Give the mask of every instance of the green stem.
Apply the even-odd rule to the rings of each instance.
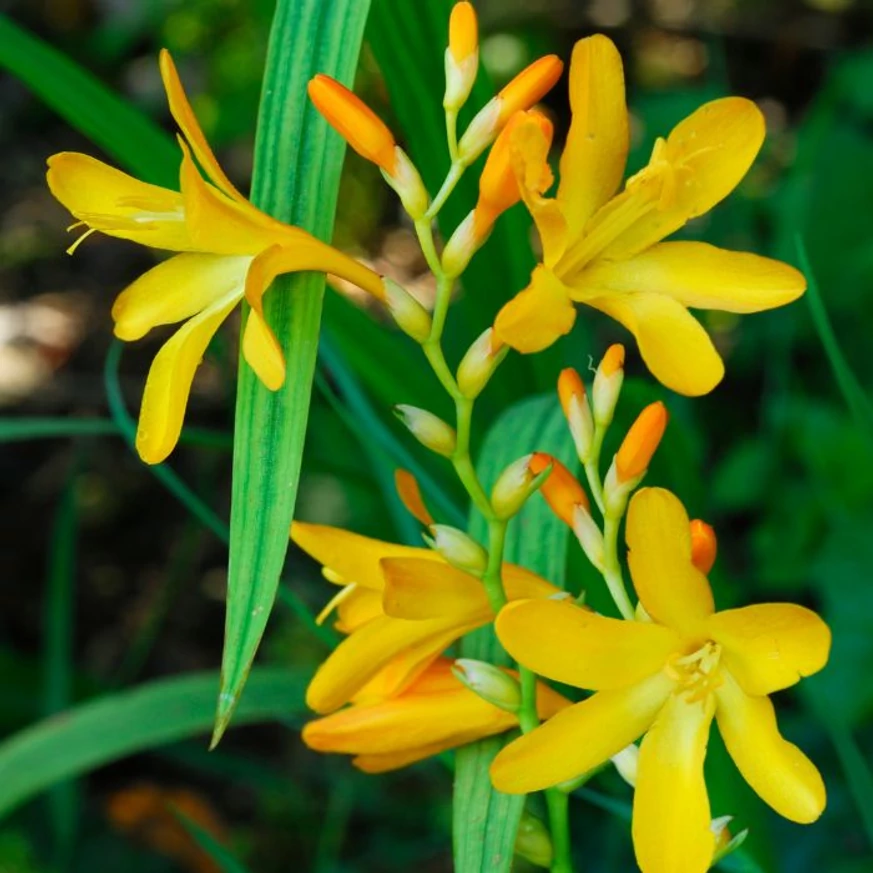
[[[621,515],[606,514],[604,521],[604,566],[603,575],[609,591],[622,617],[627,620],[634,620],[635,615],[634,608],[627,594],[620,562],[618,556],[618,538]]]
[[[488,525],[489,538],[488,547],[488,563],[482,579],[492,610],[496,616],[507,602],[502,580],[502,568],[507,526],[507,520],[491,519]]]
[[[602,516],[605,516],[605,504],[603,494],[603,482],[599,471],[600,465],[600,456],[605,433],[605,429],[599,426],[595,429],[588,457],[584,464],[584,468],[589,488],[600,511]]]
[[[464,164],[454,159],[448,174],[440,190],[434,198],[425,215],[425,219],[433,219],[438,213],[459,182],[466,167]]]
[[[457,163],[458,155],[457,116],[457,110],[446,110],[446,128],[448,149],[450,158],[453,164]]]
[[[573,869],[568,811],[569,803],[569,795],[553,787],[545,792],[553,850],[553,859],[550,869],[551,873],[573,873]]]

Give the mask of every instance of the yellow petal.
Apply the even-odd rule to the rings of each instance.
[[[664,706],[641,744],[633,809],[632,833],[637,861],[642,873],[706,873],[712,862],[716,839],[710,828],[711,818],[703,767],[714,706],[711,696],[702,701],[689,702],[685,694],[672,694]]]
[[[154,359],[149,371],[141,404],[136,440],[136,447],[141,459],[150,464],[160,463],[171,453],[179,438],[193,378],[211,339],[220,325],[240,300],[240,295],[231,294],[190,319],[163,345]]]
[[[476,617],[483,622],[488,621],[492,614],[484,588],[478,579],[441,561],[410,558],[388,558],[380,561],[385,581],[383,604],[386,614],[399,619],[422,620],[460,616]]]
[[[724,365],[705,330],[680,302],[662,295],[646,293],[614,293],[591,297],[586,296],[590,290],[596,293],[596,289],[584,288],[579,299],[613,317],[634,334],[642,357],[652,374],[667,387],[679,393],[691,396],[698,396],[709,392],[720,382],[724,374]]]
[[[532,117],[514,126],[510,134],[510,151],[512,167],[518,186],[519,192],[536,224],[541,239],[543,251],[543,261],[549,268],[559,260],[567,244],[568,228],[562,207],[556,200],[543,197],[542,192],[550,186],[553,178],[548,162],[551,139],[551,130]]]
[[[729,251],[700,242],[669,242],[656,245],[628,260],[612,261],[598,260],[582,274],[579,281],[597,291],[630,292],[644,291],[668,296],[689,307],[743,313],[756,312],[784,305],[799,297],[805,289],[806,283],[802,274],[787,264],[753,254]]]
[[[523,353],[537,352],[546,348],[571,330],[575,321],[576,313],[567,288],[545,267],[538,267],[532,272],[530,285],[502,307],[496,318],[494,329],[501,341]]]
[[[482,622],[462,624],[454,618],[417,621],[406,621],[381,615],[358,629],[342,642],[319,668],[307,690],[306,701],[309,707],[319,713],[329,713],[341,707],[359,692],[376,674],[396,657],[400,657],[392,692],[398,693],[418,676],[425,667],[455,640]]]
[[[404,557],[435,561],[442,560],[429,549],[405,546],[378,540],[338,528],[295,521],[291,526],[290,537],[301,548],[323,566],[335,572],[347,583],[355,583],[363,587],[381,592],[384,587],[384,579],[380,563],[383,558]]]
[[[502,573],[504,588],[508,600],[542,598],[551,597],[557,594],[563,594],[562,590],[531,571],[517,565],[505,563],[502,568]]]
[[[202,131],[190,105],[169,52],[162,48],[159,57],[159,66],[171,113],[194,153],[200,165],[214,184],[231,198],[242,201],[246,199],[229,180],[218,163]]]
[[[334,626],[340,633],[349,634],[367,622],[376,617],[384,614],[382,606],[382,597],[380,592],[370,589],[356,586],[348,595],[339,600],[336,608],[338,617]]]
[[[51,156],[48,160],[47,182],[52,193],[75,217],[89,226],[109,235],[134,241],[141,244],[174,251],[185,251],[195,248],[186,229],[182,196],[178,192],[142,182],[88,155],[66,152]]]
[[[240,294],[251,258],[184,253],[174,256],[149,270],[125,289],[116,299],[112,308],[115,335],[125,341],[138,340],[155,326],[175,323],[187,319],[233,293]]]
[[[654,620],[671,628],[686,636],[698,636],[714,608],[712,593],[707,579],[693,564],[691,558],[691,540],[688,517],[679,499],[669,491],[659,488],[646,488],[637,492],[631,500],[627,518],[626,537],[629,549],[628,560],[635,589],[646,611]]]
[[[765,695],[794,685],[803,677],[814,674],[823,668],[829,656],[831,637],[829,628],[816,613],[796,604],[770,603],[753,605],[719,612],[712,616],[708,621],[709,635],[723,647],[722,657],[725,664],[746,692],[755,695]]]
[[[599,692],[582,702],[568,707],[534,730],[511,743],[497,755],[491,767],[491,778],[496,789],[513,795],[544,789],[581,775],[597,767],[635,740],[648,729],[673,687],[672,680],[660,673],[638,684],[617,690]]]
[[[608,690],[634,684],[662,669],[669,656],[681,647],[681,640],[667,628],[650,623],[614,620],[582,608],[569,601],[543,600],[528,600],[507,604],[496,618],[495,629],[503,646],[512,657],[538,674],[556,681],[591,690]]]
[[[609,259],[624,259],[643,251],[680,228],[690,219],[706,213],[729,194],[740,182],[752,164],[764,140],[765,128],[763,115],[754,103],[744,98],[730,97],[706,103],[676,126],[667,139],[663,154],[659,156],[669,176],[669,195],[614,240],[602,253]]]
[[[812,823],[822,814],[826,803],[826,792],[821,776],[812,762],[794,745],[786,741],[779,732],[772,703],[767,696],[754,697],[746,695],[731,676],[727,675],[724,682],[716,691],[717,708],[716,715],[718,725],[728,751],[745,779],[760,797],[782,816],[799,823]]]
[[[354,758],[352,763],[361,771],[370,774],[384,773],[405,767],[453,748],[457,748],[482,738],[472,733],[466,734],[458,734],[450,740],[435,743],[400,752],[360,755]]]
[[[623,71],[621,58],[613,42],[605,36],[596,35],[576,42],[571,60],[569,91],[572,119],[560,165],[560,184],[557,198],[567,219],[570,236],[578,236],[587,221],[617,190],[622,180],[628,150],[629,136]]]
[[[247,316],[243,337],[243,356],[265,387],[272,391],[277,391],[284,384],[286,371],[284,354],[274,333],[267,323],[262,314],[252,309]]]

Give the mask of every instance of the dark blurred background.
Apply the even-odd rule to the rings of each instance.
[[[222,643],[226,548],[131,452],[107,407],[104,377],[111,338],[110,305],[117,292],[156,261],[153,252],[95,235],[69,258],[68,217],[43,184],[45,157],[61,150],[100,152],[10,75],[0,75],[0,524],[4,577],[0,595],[0,731],[9,734],[77,701],[164,677],[217,667]],[[820,609],[836,635],[831,665],[801,693],[780,694],[780,724],[824,772],[831,801],[821,822],[805,830],[777,819],[743,786],[715,741],[711,763],[715,814],[735,813],[737,828],[751,827],[747,856],[768,873],[860,873],[873,869],[873,792],[868,767],[873,746],[873,424],[863,396],[850,407],[837,382],[807,299],[786,309],[742,319],[714,312],[703,317],[727,360],[728,378],[710,397],[689,402],[653,384],[632,352],[617,431],[650,399],[665,397],[673,418],[649,481],[676,490],[693,514],[716,525],[721,542],[714,582],[721,605],[788,598]],[[634,135],[631,170],[643,165],[654,139],[707,99],[732,92],[754,98],[768,119],[768,143],[740,190],[684,235],[797,262],[801,239],[843,356],[865,392],[873,377],[873,3],[863,0],[481,0],[482,63],[498,87],[539,54],[555,52],[568,59],[574,40],[598,30],[612,36],[625,57]],[[278,723],[237,729],[210,755],[203,736],[121,760],[21,808],[0,823],[0,872],[218,870],[166,810],[171,802],[225,844],[251,871],[441,871],[450,869],[450,775],[438,761],[393,776],[364,777],[345,760],[317,756],[303,748],[296,732],[307,716],[300,704],[296,715]],[[272,7],[270,0],[38,0],[0,3],[0,10],[85,67],[171,131],[155,59],[161,46],[171,49],[198,117],[229,174],[244,190],[250,176],[260,82]],[[385,472],[385,441],[417,451],[391,421],[388,404],[422,398],[440,412],[411,346],[352,293],[326,300],[326,347],[315,392],[297,516],[395,540],[408,538]],[[186,422],[209,432],[177,448],[170,466],[222,519],[227,517],[237,344],[233,321],[221,331],[196,379]],[[344,172],[335,240],[427,298],[431,291],[413,234],[375,169],[350,154]],[[260,660],[291,667],[305,679],[326,650],[301,615],[302,605],[317,612],[332,593],[309,561],[294,551]],[[518,394],[552,390],[560,364],[584,367],[623,335],[613,323],[586,311],[576,332],[523,381],[502,370],[482,402],[480,428]],[[631,869],[627,825],[596,805],[596,797],[574,801],[572,816],[580,868],[592,873]],[[364,47],[356,89],[402,136],[372,39]],[[163,335],[125,348],[118,371],[128,407],[135,415],[145,373]],[[569,123],[565,78],[545,100],[561,141]],[[629,800],[629,790],[610,773],[593,785],[599,796]],[[371,30],[409,0],[377,0]],[[576,552],[568,557],[576,584],[597,584]],[[446,469],[419,455],[423,468],[446,479]],[[26,422],[52,419],[40,437]],[[432,64],[441,65],[443,45],[432,45]]]

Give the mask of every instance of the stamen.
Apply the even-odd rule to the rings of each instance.
[[[668,659],[665,669],[668,676],[680,685],[679,692],[686,694],[688,703],[700,702],[717,689],[724,681],[719,668],[721,649],[718,644],[708,641],[699,650],[684,656],[674,656]]]
[[[69,255],[73,255],[77,249],[84,241],[88,237],[95,232],[98,228],[90,227],[65,251]],[[83,225],[86,222],[79,222],[76,224],[72,225],[70,229]]]
[[[339,605],[353,593],[358,587],[356,583],[351,583],[342,588],[325,606],[316,618],[316,624],[321,625]]]

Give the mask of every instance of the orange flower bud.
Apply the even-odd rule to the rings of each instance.
[[[708,574],[714,564],[717,553],[717,539],[714,529],[702,520],[697,519],[690,521],[690,530],[692,546],[692,564],[704,574]]]
[[[524,69],[507,84],[497,95],[500,105],[498,126],[502,126],[517,111],[533,106],[556,84],[563,70],[563,64],[557,55],[549,55],[539,59]]]
[[[515,113],[533,106],[551,89],[561,75],[563,64],[556,55],[550,55],[539,59],[520,73],[477,113],[461,138],[459,145],[459,157],[463,163],[469,165],[493,140]]]
[[[668,414],[664,405],[661,401],[650,404],[642,411],[626,435],[616,456],[616,470],[618,483],[623,483],[640,477],[645,473],[662,438],[667,424]]]
[[[357,153],[381,167],[388,175],[393,176],[397,168],[396,142],[387,126],[369,107],[347,88],[327,75],[318,74],[308,83],[308,94],[314,105],[331,126],[340,134]]]
[[[540,490],[553,512],[566,524],[572,528],[574,524],[574,515],[577,505],[588,510],[589,504],[586,494],[577,480],[561,462],[549,454],[538,452],[532,455],[529,466],[532,473],[537,476],[551,465],[551,472]]]
[[[403,469],[397,469],[394,474],[395,488],[399,498],[408,512],[423,525],[430,526],[435,522],[424,502],[418,482],[412,473]]]
[[[478,50],[478,27],[476,14],[471,2],[457,2],[452,10],[449,25],[449,48],[456,63],[461,64]]]
[[[584,384],[577,371],[571,368],[562,370],[558,380],[558,391],[560,402],[575,444],[578,456],[583,463],[587,461],[594,434],[594,426],[591,409],[589,405]]]
[[[597,369],[592,390],[592,402],[594,419],[599,427],[608,427],[612,420],[614,411],[623,382],[625,351],[621,343],[610,346]]]

